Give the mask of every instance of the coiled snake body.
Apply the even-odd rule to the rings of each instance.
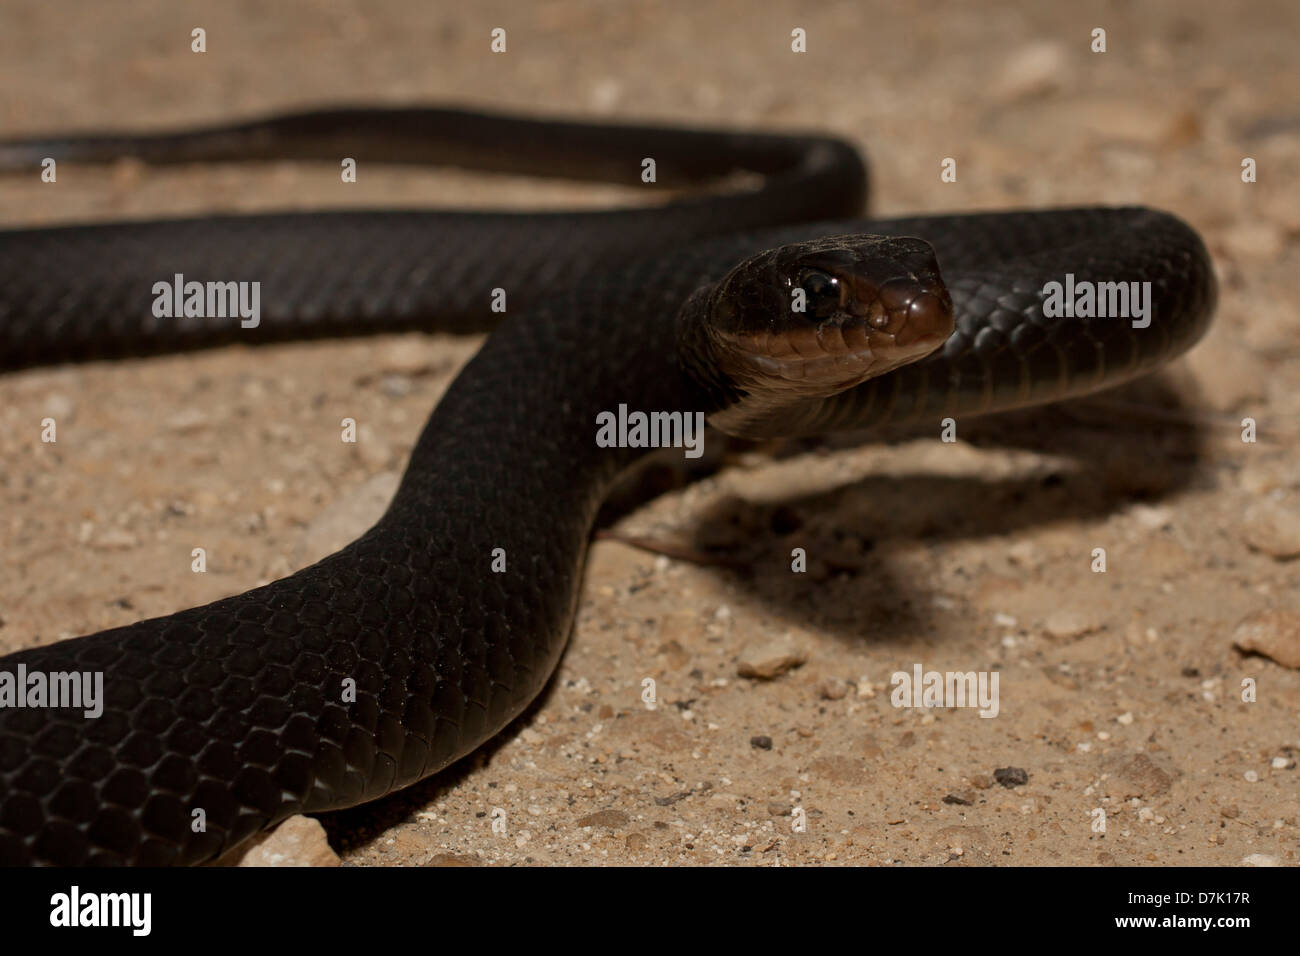
[[[0,365],[9,366],[298,337],[414,328],[469,329],[492,323],[491,289],[508,289],[511,311],[449,388],[421,435],[395,498],[378,524],[353,544],[288,578],[199,608],[5,656],[0,671],[104,673],[105,710],[96,720],[75,709],[0,708],[0,863],[178,864],[208,860],[294,813],[341,808],[374,799],[444,768],[498,732],[539,693],[557,664],[573,620],[589,532],[607,488],[644,450],[596,446],[596,416],[621,405],[648,411],[704,411],[719,428],[745,436],[794,435],[990,412],[1080,395],[1149,372],[1191,346],[1206,328],[1216,299],[1212,270],[1200,238],[1177,218],[1153,210],[1096,208],[854,221],[865,194],[865,170],[853,149],[832,138],[555,123],[441,110],[319,112],[163,137],[83,136],[0,143],[0,169],[30,168],[44,158],[96,160],[132,154],[150,162],[282,157],[442,163],[639,183],[644,157],[656,159],[659,183],[680,186],[744,170],[764,177],[759,188],[630,211],[530,214],[383,211],[282,214],[0,232]],[[262,324],[246,331],[233,319],[152,317],[152,285],[179,272],[188,279],[262,282]],[[1069,275],[1078,282],[1150,282],[1151,325],[1140,329],[1124,318],[1045,317],[1043,287]],[[491,573],[493,549],[505,549],[508,571]]]

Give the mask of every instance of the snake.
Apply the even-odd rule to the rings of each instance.
[[[619,408],[700,416],[723,433],[744,438],[807,436],[909,423],[922,426],[1081,396],[1153,372],[1196,343],[1210,323],[1218,294],[1210,258],[1198,234],[1175,215],[1147,208],[1095,206],[864,218],[868,166],[852,143],[835,135],[580,121],[456,109],[359,107],[308,111],[174,131],[45,135],[0,141],[0,171],[32,173],[50,165],[136,160],[148,165],[291,160],[339,163],[443,165],[608,183],[644,190],[644,204],[587,210],[325,209],[63,225],[0,231],[0,366],[6,369],[303,338],[414,330],[489,333],[431,411],[387,511],[355,542],[284,579],[198,607],[0,657],[0,675],[102,674],[102,712],[92,718],[76,706],[0,706],[0,863],[11,865],[177,865],[210,862],[290,817],[371,802],[443,770],[501,732],[537,698],[557,668],[579,605],[584,562],[599,507],[616,480],[652,450],[634,441],[596,442],[598,416]],[[261,321],[252,329],[227,316],[154,316],[152,286],[177,274],[197,280],[261,282]],[[1064,281],[1148,290],[1148,321],[1049,306],[1048,287]]]

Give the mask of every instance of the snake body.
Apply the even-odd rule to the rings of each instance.
[[[676,200],[655,209],[592,213],[496,214],[383,211],[282,214],[0,232],[0,352],[6,367],[256,340],[430,327],[462,329],[491,324],[490,290],[509,289],[511,310],[448,389],[426,425],[387,513],[355,543],[286,579],[194,609],[3,657],[0,671],[103,671],[106,705],[97,720],[70,709],[0,708],[0,863],[178,864],[207,861],[293,814],[345,807],[377,798],[442,769],[496,734],[534,699],[555,669],[573,622],[589,533],[606,490],[645,449],[596,447],[596,416],[616,407],[705,413],[733,433],[795,435],[994,412],[1084,394],[1149,372],[1191,346],[1207,327],[1217,295],[1209,259],[1196,233],[1175,217],[1146,208],[1100,208],[852,220],[865,195],[865,169],[853,149],[831,138],[552,123],[441,110],[365,111],[314,113],[160,137],[76,137],[0,143],[0,168],[23,168],[47,155],[92,159],[131,154],[152,162],[282,156],[334,159],[364,147],[390,161],[450,163],[637,182],[644,156],[656,157],[660,180],[680,186],[744,170],[764,177],[757,190]],[[772,280],[802,276],[826,261],[843,308],[815,326],[852,342],[876,326],[894,336],[895,324],[875,303],[879,248],[896,257],[919,295],[956,328],[930,356],[821,394],[807,390],[801,365],[795,395],[773,399],[715,359],[714,320],[750,342],[774,337],[788,352],[789,317],[773,314]],[[261,280],[264,317],[255,337],[230,320],[152,320],[149,286],[178,272],[201,279]],[[1045,317],[1043,287],[1069,273],[1078,282],[1151,282],[1151,326],[1137,329],[1121,318]],[[921,276],[932,248],[944,286]],[[508,556],[505,572],[491,571],[496,548]]]

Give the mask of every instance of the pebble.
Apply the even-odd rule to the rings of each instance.
[[[412,384],[411,379],[403,375],[393,374],[386,374],[380,380],[380,389],[387,397],[398,398],[404,397],[412,392]]]
[[[771,750],[773,745],[772,737],[765,735],[758,735],[750,737],[750,744],[752,748],[763,750]]]
[[[1221,238],[1226,251],[1233,259],[1255,263],[1268,264],[1276,261],[1281,255],[1286,244],[1286,237],[1282,228],[1275,223],[1264,218],[1237,224],[1222,233]]]
[[[209,418],[203,411],[197,408],[189,408],[169,416],[165,421],[165,427],[174,432],[182,434],[192,434],[199,431],[208,426]]]
[[[1136,797],[1152,798],[1169,790],[1174,778],[1172,773],[1155,764],[1145,752],[1129,755],[1118,755],[1107,762],[1107,767],[1112,776],[1107,786],[1107,791],[1110,795],[1125,799]]]
[[[413,338],[405,338],[380,349],[375,360],[374,367],[386,373],[409,377],[426,373],[437,364],[437,350],[432,344]]]
[[[1300,487],[1300,475],[1291,475],[1291,470],[1278,460],[1258,463],[1253,462],[1243,467],[1237,475],[1237,482],[1241,490],[1254,497],[1261,497],[1285,488],[1293,481],[1296,487]]]
[[[808,654],[791,640],[787,638],[746,646],[739,655],[737,672],[740,676],[755,679],[768,680],[773,679],[806,662]]]
[[[973,792],[969,791],[960,791],[947,794],[943,799],[943,803],[965,806],[973,805],[976,798]]]
[[[1274,498],[1270,497],[1256,503],[1248,508],[1241,524],[1241,535],[1247,545],[1276,559],[1284,560],[1300,556],[1300,502],[1289,501],[1285,504]]]
[[[841,700],[848,694],[850,687],[848,682],[838,679],[833,678],[822,681],[818,686],[818,693],[821,698],[827,700]]]
[[[1065,49],[1060,43],[1043,41],[1024,45],[1009,55],[992,85],[993,96],[1004,103],[1008,103],[1042,96],[1058,89],[1065,71]]]
[[[1286,667],[1300,668],[1300,612],[1283,609],[1272,609],[1253,613],[1240,621],[1234,630],[1232,643],[1243,652],[1260,654]]]
[[[118,550],[130,550],[139,546],[139,541],[136,536],[120,528],[110,528],[98,535],[93,542],[94,549],[103,551]]]
[[[46,397],[43,409],[46,415],[53,418],[60,423],[72,420],[75,412],[75,404],[72,399],[61,393],[52,393]]]
[[[318,821],[312,818],[299,815],[288,819],[245,853],[238,863],[239,867],[336,867],[341,865],[341,861],[328,844],[324,829]]]
[[[627,825],[631,819],[628,814],[619,810],[607,809],[590,814],[577,821],[576,826],[580,828],[589,827],[598,827],[617,828]]]
[[[1074,608],[1058,608],[1050,613],[1043,623],[1043,630],[1054,639],[1078,637],[1101,629],[1104,623],[1096,611],[1085,611]]]
[[[1024,769],[1016,767],[997,768],[993,775],[996,782],[1009,789],[1027,784],[1029,779],[1028,773]]]

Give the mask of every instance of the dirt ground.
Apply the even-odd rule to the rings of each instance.
[[[1300,464],[1300,318],[1294,280],[1300,265],[1300,114],[1295,53],[1300,7],[1291,2],[1037,3],[624,3],[128,2],[5,0],[0,40],[0,136],[100,126],[164,127],[337,101],[461,103],[548,113],[833,131],[859,144],[872,161],[874,213],[1138,202],[1180,214],[1204,235],[1221,277],[1221,306],[1208,339],[1159,379],[1095,400],[963,426],[955,445],[922,436],[866,445],[843,439],[742,452],[705,480],[670,491],[619,519],[612,532],[729,559],[727,567],[669,558],[611,539],[594,544],[570,650],[543,701],[482,752],[426,783],[374,805],[321,818],[345,865],[443,864],[1295,864],[1300,832]],[[425,417],[479,340],[411,335],[26,371],[0,378],[0,652],[174,612],[284,576],[350,539],[381,512]],[[381,204],[540,206],[624,203],[632,191],[439,172],[375,171],[339,197],[337,168],[61,169],[57,186],[0,177],[2,217],[10,225],[202,211]],[[891,707],[890,674],[924,670],[999,672],[1000,713]],[[777,655],[804,661],[770,680],[740,676],[743,661]],[[361,423],[361,441],[342,446],[335,425],[347,415]],[[1277,660],[1235,648],[1251,630]],[[190,549],[208,548],[209,573],[190,573]],[[38,440],[43,417],[60,421],[57,446]],[[793,547],[808,550],[808,574],[788,572]],[[507,29],[507,54],[489,52],[491,28]],[[208,53],[190,52],[193,27],[206,28]],[[807,30],[807,53],[790,52],[793,28]],[[939,181],[945,157],[957,159],[957,183]],[[644,679],[655,681],[656,709],[642,703]],[[1107,52],[1090,52],[1096,27],[1106,29]],[[1245,417],[1257,422],[1258,442],[1241,441]],[[1243,158],[1256,160],[1257,182],[1242,182]],[[1093,572],[1093,548],[1106,549],[1106,573]]]

